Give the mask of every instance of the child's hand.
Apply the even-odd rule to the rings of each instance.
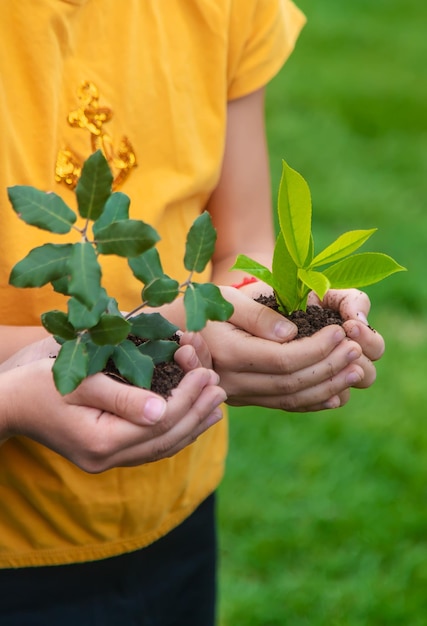
[[[98,473],[117,466],[133,466],[151,462],[173,455],[194,441],[213,424],[220,420],[222,415],[219,406],[226,396],[224,390],[218,386],[218,375],[211,370],[201,367],[193,347],[186,345],[177,360],[184,369],[198,367],[189,371],[167,401],[150,391],[122,384],[102,374],[89,377],[72,393],[62,397],[55,388],[51,371],[52,359],[44,358],[19,367],[14,366],[0,375],[0,435],[5,438],[15,435],[25,435],[54,450],[87,472]]]
[[[210,323],[202,333],[212,353],[214,368],[221,376],[221,384],[228,394],[228,403],[234,405],[256,405],[293,411],[314,411],[341,406],[349,400],[351,386],[369,386],[375,379],[375,369],[370,360],[362,355],[362,347],[356,342],[349,339],[342,327],[333,325],[325,328],[311,337],[292,341],[296,333],[296,326],[277,313],[258,303],[238,289],[224,288],[223,295],[234,304],[235,311],[229,323]]]
[[[350,289],[346,290],[329,290],[320,306],[338,310],[345,321],[344,328],[348,337],[361,345],[365,357],[373,361],[379,360],[383,355],[385,348],[384,340],[380,334],[369,327],[367,319],[370,309],[370,301],[366,293],[355,289]],[[314,294],[310,294],[311,303],[319,305],[319,301]]]

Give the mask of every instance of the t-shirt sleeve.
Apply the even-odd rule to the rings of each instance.
[[[230,18],[228,72],[228,99],[232,100],[248,94],[266,85],[280,69],[293,50],[299,34],[305,22],[305,15],[289,0],[233,0]]]

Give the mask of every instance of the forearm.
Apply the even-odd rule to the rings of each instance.
[[[272,253],[275,239],[273,225],[269,167],[264,124],[264,102],[262,89],[244,98],[229,103],[226,143],[221,176],[217,187],[210,198],[207,208],[210,212],[218,234],[218,238],[214,256],[212,278],[215,283],[225,285],[240,282],[245,275],[242,271],[229,271],[235,262],[237,254],[244,254],[271,268]]]
[[[11,356],[20,349],[30,344],[45,338],[49,335],[43,327],[31,326],[10,326],[0,325],[0,362],[2,362]]]

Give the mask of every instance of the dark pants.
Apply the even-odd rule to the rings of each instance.
[[[214,514],[214,496],[210,496],[189,518],[163,538],[146,548],[129,554],[89,563],[58,566],[0,570],[0,626],[215,626],[216,566],[216,540]]]

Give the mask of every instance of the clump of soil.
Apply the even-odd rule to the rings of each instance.
[[[309,337],[319,330],[328,325],[334,324],[343,325],[343,320],[339,313],[335,310],[312,305],[308,305],[306,311],[297,310],[290,315],[283,315],[297,325],[298,332],[295,338]],[[255,300],[280,313],[276,299],[273,294],[272,296],[260,296]]]
[[[181,367],[174,361],[169,362],[163,362],[155,366],[153,376],[151,388],[152,391],[166,398],[170,396],[172,392],[172,390],[176,388],[183,378],[185,374]]]
[[[167,399],[171,394],[173,389],[176,388],[183,378],[185,374],[181,367],[174,361],[162,362],[155,365],[151,386],[151,391],[156,393]],[[122,376],[111,359],[109,359],[104,370],[104,373],[126,384],[133,384]],[[128,339],[132,341],[137,346],[143,344],[146,340],[129,334]],[[179,344],[179,335],[174,335],[168,339]]]

